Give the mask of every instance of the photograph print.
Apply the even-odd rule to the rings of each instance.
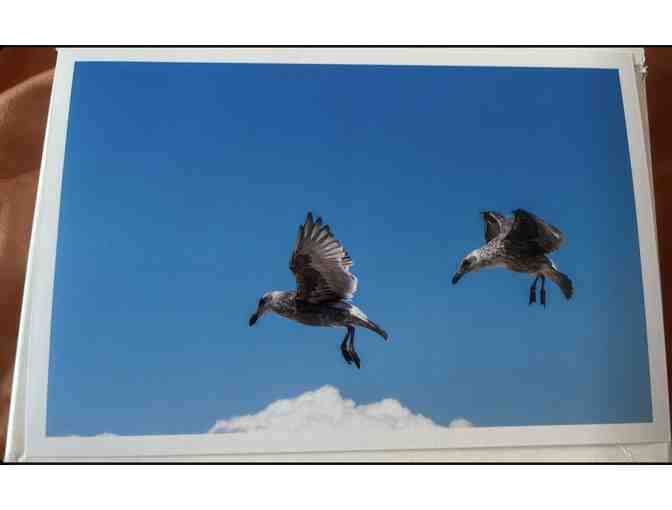
[[[623,102],[617,69],[461,66],[79,61],[74,67],[61,192],[51,328],[47,402],[47,437],[73,437],[175,435],[225,435],[229,437],[320,438],[326,446],[333,435],[352,437],[484,428],[578,425],[645,424],[653,421],[649,360],[635,200]]]

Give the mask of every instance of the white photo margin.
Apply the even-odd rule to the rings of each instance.
[[[647,145],[648,136],[645,105],[640,105],[641,81],[639,70],[645,61],[642,49],[478,48],[277,48],[92,48],[59,50],[44,146],[20,325],[6,461],[225,461],[586,461],[669,460],[670,428],[662,303],[651,168]],[[437,65],[507,67],[598,68],[618,70],[625,115],[634,190],[644,292],[653,416],[652,423],[600,425],[578,425],[447,429],[419,434],[408,432],[362,434],[358,437],[334,434],[327,444],[319,438],[264,435],[210,434],[166,436],[46,437],[46,415],[52,298],[60,200],[70,97],[75,62],[104,61],[259,63]]]

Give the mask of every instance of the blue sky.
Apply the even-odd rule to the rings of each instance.
[[[446,67],[118,63],[77,63],[73,81],[59,227],[48,395],[48,435],[204,433],[219,419],[257,412],[279,398],[289,398],[329,384],[360,404],[391,397],[442,426],[461,416],[478,426],[510,426],[638,422],[651,421],[648,362],[635,214],[623,109],[617,71]],[[366,330],[358,332],[357,348],[363,362],[361,371],[345,364],[338,348],[345,331],[304,326],[269,315],[250,328],[246,322],[264,291],[294,289],[288,262],[296,231],[309,209],[322,215],[353,257],[360,284],[354,303],[391,334],[390,344]],[[568,303],[555,285],[548,288],[548,308],[527,305],[530,278],[498,269],[468,275],[454,287],[449,280],[464,255],[484,242],[479,210],[512,211],[517,208],[530,210],[566,232],[567,244],[551,258],[574,280],[575,297]]]

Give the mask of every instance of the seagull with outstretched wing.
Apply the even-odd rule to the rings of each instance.
[[[312,213],[308,213],[305,223],[300,226],[289,265],[290,270],[294,273],[297,283],[297,291],[276,291],[268,292],[259,300],[256,312],[250,318],[249,323],[252,327],[262,315],[270,312],[309,326],[336,327],[344,327],[348,330],[341,344],[342,355],[348,364],[354,363],[357,368],[361,368],[361,361],[354,347],[355,327],[363,327],[375,332],[386,340],[389,338],[386,332],[373,322],[358,308],[349,302],[357,291],[358,280],[350,271],[353,261],[340,243],[334,236],[329,226],[322,223],[321,217],[314,221]]]
[[[547,277],[557,284],[568,301],[573,295],[573,284],[568,276],[558,271],[556,266],[546,255],[559,249],[564,241],[564,236],[560,230],[542,220],[533,214],[518,208],[514,213],[513,218],[508,218],[499,213],[488,211],[482,213],[485,229],[485,245],[469,253],[462,261],[452,280],[454,285],[467,273],[490,267],[502,267],[515,272],[527,273],[535,278],[530,289],[529,304],[536,302],[536,289],[538,281],[541,280],[541,305],[546,305],[545,281]]]

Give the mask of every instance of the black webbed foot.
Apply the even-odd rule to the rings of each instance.
[[[343,357],[348,364],[351,364],[353,360],[352,359],[347,345],[349,334],[350,333],[348,333],[343,341],[340,346]]]
[[[348,346],[348,350],[350,355],[350,358],[355,365],[356,365],[359,370],[361,367],[360,359],[356,351],[354,346],[355,334],[355,329],[351,327],[350,332],[350,337]]]
[[[540,301],[542,306],[546,307],[546,291],[543,289],[541,289],[540,294]]]
[[[341,344],[341,351],[344,358],[347,363],[350,364],[354,363],[359,370],[361,367],[361,362],[359,357],[355,350],[354,345],[354,341],[355,329],[352,327],[348,327],[348,330]]]
[[[350,352],[351,359],[352,361],[358,369],[361,369],[361,364],[360,359],[358,355],[354,349],[353,348]]]

